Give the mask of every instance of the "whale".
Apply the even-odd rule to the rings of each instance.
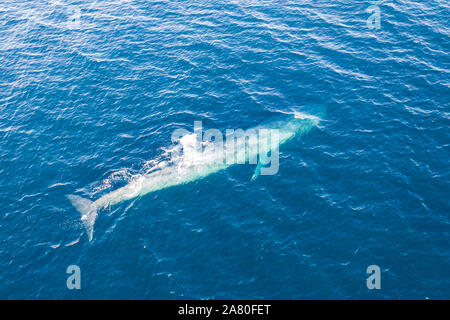
[[[249,129],[245,132],[259,132],[259,139],[248,139],[248,135],[235,136],[231,139],[229,135],[225,136],[228,144],[229,139],[234,141],[232,149],[226,148],[224,152],[218,152],[217,142],[210,142],[205,148],[198,150],[194,147],[196,138],[195,134],[186,134],[178,139],[179,152],[173,152],[177,155],[173,161],[166,162],[157,169],[151,172],[138,175],[127,184],[102,196],[95,201],[72,194],[66,196],[81,215],[81,220],[85,228],[89,241],[93,240],[94,225],[98,215],[99,211],[123,202],[160,190],[189,183],[208,176],[236,164],[249,163],[256,160],[256,167],[251,181],[255,180],[267,167],[267,155],[278,151],[278,147],[295,137],[306,134],[319,125],[325,109],[321,108],[314,114],[295,111],[280,119]],[[269,141],[264,151],[265,158],[258,146],[260,141]],[[231,154],[232,159],[240,159],[245,161],[229,161],[224,157],[224,153]],[[275,131],[277,136],[276,143],[270,143],[271,137]]]

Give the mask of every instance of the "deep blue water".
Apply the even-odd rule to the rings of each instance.
[[[437,299],[450,298],[449,141],[450,53],[449,4],[444,0],[378,2],[382,21],[379,29],[369,29],[366,22],[371,1],[119,1],[16,1],[0,0],[0,299],[144,298],[149,299],[217,298],[324,299]],[[311,105],[325,105],[328,113],[319,127],[281,147],[279,173],[250,181],[254,165],[235,166],[192,183],[155,192],[99,212],[93,240],[89,242],[78,213],[65,196],[72,193],[94,200],[126,183],[171,144],[171,132],[180,127],[192,130],[194,120],[202,120],[205,128],[250,128],[288,110]],[[66,289],[66,267],[77,264],[81,269],[81,290]],[[368,290],[366,268],[374,264],[381,267],[381,290]]]

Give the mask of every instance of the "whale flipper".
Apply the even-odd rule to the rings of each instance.
[[[251,181],[253,181],[260,175],[261,169],[263,165],[262,165],[261,161],[259,161],[256,167],[253,175],[251,179]]]
[[[90,242],[93,237],[93,232],[95,220],[97,216],[97,208],[92,201],[75,195],[68,195],[67,197],[71,202],[74,207],[81,213],[81,219],[86,229],[87,234]]]

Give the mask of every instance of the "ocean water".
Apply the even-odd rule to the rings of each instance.
[[[168,1],[119,0],[87,1],[0,0],[0,299],[15,299],[441,299],[450,298],[449,141],[450,54],[449,3],[443,0],[409,1],[294,1],[290,0]],[[93,238],[90,242],[79,214],[66,197],[70,193],[94,200],[128,183],[162,161],[161,156],[171,144],[171,133],[178,128],[193,129],[194,121],[202,121],[204,129],[247,129],[293,110],[305,110],[314,105],[328,110],[320,125],[280,146],[279,173],[251,179],[255,165],[234,166],[190,183],[161,190],[99,211]],[[68,290],[66,268],[76,264],[81,269],[81,290]],[[367,289],[367,266],[379,265],[381,289]],[[379,7],[380,25],[366,23],[373,13],[365,11],[373,4]]]

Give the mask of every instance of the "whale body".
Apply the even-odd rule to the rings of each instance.
[[[180,161],[156,171],[138,176],[126,185],[108,193],[94,201],[75,195],[67,196],[73,205],[81,214],[81,218],[86,230],[90,242],[93,237],[94,223],[100,210],[131,199],[153,192],[170,187],[185,184],[210,175],[236,164],[236,162],[227,162],[224,158],[223,153],[219,152],[214,147],[199,153],[186,153],[195,138],[193,134],[184,136],[179,140],[185,152]],[[278,142],[276,146],[270,145],[267,152],[274,152],[276,148],[296,136],[305,134],[318,125],[321,119],[318,115],[313,115],[297,112],[290,114],[289,119],[275,121],[265,125],[261,125],[252,129],[260,132],[260,138],[267,139],[265,135],[269,135],[273,129],[277,129]],[[244,159],[248,162],[258,157],[258,142],[243,136],[236,138],[233,153],[233,157]],[[260,160],[251,181],[258,176],[263,165]],[[201,161],[191,161],[199,156]]]

